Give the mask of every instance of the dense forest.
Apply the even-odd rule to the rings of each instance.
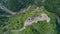
[[[60,0],[0,0],[0,34],[60,34]],[[24,26],[24,25],[28,18],[30,18],[31,18],[33,22],[34,17],[42,17],[41,14],[45,13],[50,19],[50,20],[48,23],[47,21],[42,19],[41,21],[37,21],[37,23],[35,23],[35,22],[30,25],[26,24],[28,25],[24,27],[26,27],[24,30],[20,31]],[[46,20],[46,17],[45,18]],[[31,19],[29,19],[29,20],[30,20]]]

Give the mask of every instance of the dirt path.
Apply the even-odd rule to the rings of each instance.
[[[0,3],[0,9],[2,9],[4,11],[13,15],[23,13],[27,11],[31,6],[30,6],[27,8],[22,9],[18,12],[14,12],[10,10],[4,6]]]
[[[2,9],[2,10],[7,12],[13,15],[15,14],[17,13],[15,13],[4,6],[0,3],[0,9]]]

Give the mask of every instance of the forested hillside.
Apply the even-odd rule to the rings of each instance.
[[[45,8],[51,12],[55,13],[56,14],[60,17],[60,0],[46,0],[45,3]]]
[[[0,0],[0,34],[60,34],[60,0]]]

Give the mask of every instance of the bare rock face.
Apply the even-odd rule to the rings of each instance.
[[[24,26],[27,26],[32,24],[33,23],[37,23],[39,21],[44,21],[44,20],[48,22],[50,22],[50,18],[45,14],[44,15],[42,12],[41,17],[38,17],[28,18],[25,22]]]

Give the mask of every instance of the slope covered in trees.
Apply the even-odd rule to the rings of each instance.
[[[60,9],[59,5],[60,7],[60,1],[59,3],[60,0],[0,0],[0,34],[60,34],[60,16],[59,18],[60,14],[60,10],[58,9]],[[24,25],[25,21],[29,18],[32,18],[33,19],[35,17],[41,16],[40,17],[42,16],[40,15],[44,13],[47,14],[48,17],[50,17],[50,22],[46,22],[46,20],[40,21],[39,21],[36,23],[30,24],[32,25],[26,26],[26,28],[24,30],[20,31],[20,29],[24,27]],[[14,12],[14,16],[13,14]],[[22,10],[23,10],[23,11],[22,12]],[[20,12],[21,12],[21,13],[20,14]],[[45,18],[46,18],[46,17],[45,16]],[[29,20],[30,20],[31,19],[29,19]]]
[[[44,4],[46,9],[51,12],[52,12],[56,14],[60,17],[60,0],[46,0]]]
[[[56,23],[55,25],[56,21],[54,20],[58,19],[54,17],[54,15],[49,12],[45,10],[43,6],[39,8],[36,10],[37,7],[34,5],[32,5],[27,11],[27,12],[20,14],[18,14],[14,16],[10,17],[9,21],[5,23],[9,23],[3,27],[2,27],[0,32],[3,32],[5,34],[21,34],[19,33],[24,34],[56,34],[57,33],[56,30]],[[46,21],[40,21],[37,23],[35,24],[34,22],[32,25],[28,26],[27,27],[24,31],[20,31],[18,30],[20,29],[23,27],[24,23],[28,17],[31,17],[32,18],[40,15],[42,13],[46,13],[51,19],[51,21],[47,23]],[[17,30],[19,31],[15,31],[11,31],[13,30]]]

